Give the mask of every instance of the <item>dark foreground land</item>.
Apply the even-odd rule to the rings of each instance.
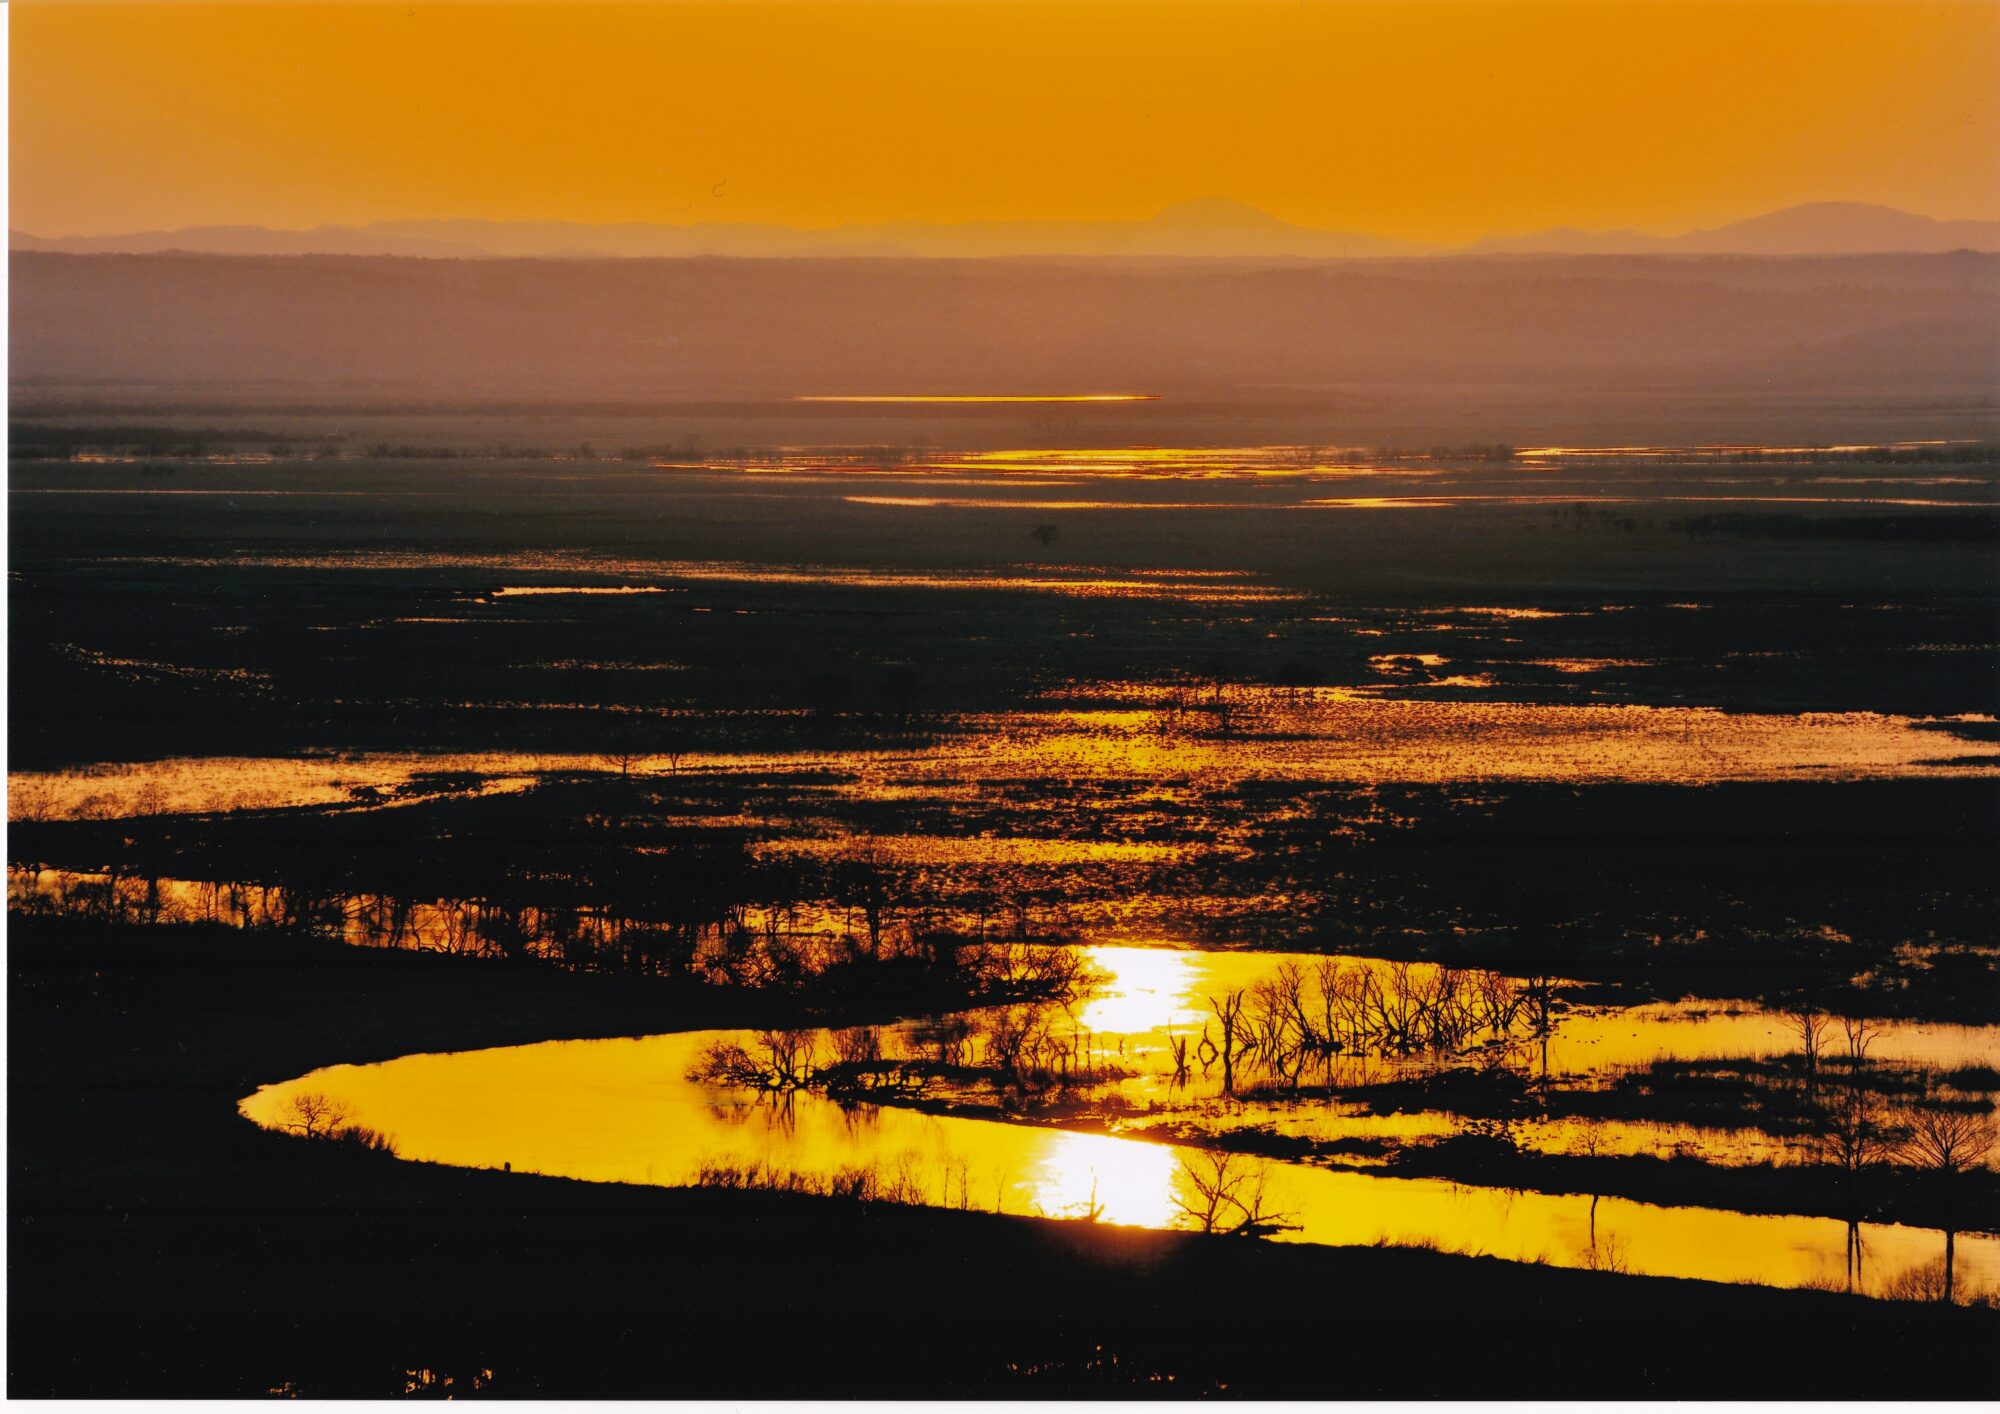
[[[606,1396],[1216,1394],[1277,1396],[1460,1395],[1992,1396],[1994,1312],[1561,1270],[1399,1249],[1323,1249],[756,1193],[644,1189],[434,1167],[258,1131],[233,1112],[240,1095],[320,1065],[429,1050],[739,1022],[666,983],[175,928],[137,934],[16,921],[10,928],[10,1395],[460,1394]]]

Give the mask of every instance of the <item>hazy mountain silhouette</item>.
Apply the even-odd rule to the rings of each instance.
[[[1565,227],[1521,236],[1488,238],[1467,248],[1474,253],[1639,254],[1643,253],[1797,255],[1900,253],[1937,253],[1960,249],[2000,250],[2000,221],[1939,220],[1881,205],[1829,202],[1800,205],[1719,227],[1666,237],[1629,230],[1590,232]]]
[[[11,251],[55,251],[77,254],[143,254],[177,251],[211,254],[250,255],[318,254],[333,255],[384,255],[474,258],[493,253],[480,246],[424,236],[404,236],[377,229],[326,225],[306,231],[274,230],[256,225],[194,227],[113,235],[42,238],[15,229],[8,232]]]
[[[759,223],[609,224],[428,220],[381,222],[363,226],[323,226],[312,231],[276,231],[237,226],[89,237],[38,238],[18,231],[11,233],[12,249],[78,253],[153,253],[167,250],[233,254],[360,254],[521,257],[857,256],[878,257],[1113,256],[1331,258],[1422,254],[1431,249],[1416,243],[1294,226],[1244,203],[1211,197],[1177,204],[1144,221],[981,221],[951,224],[902,222],[811,229]]]
[[[204,257],[180,254],[101,256],[25,252],[11,260],[11,372],[17,386],[257,387],[396,397],[758,399],[809,393],[1056,391],[1145,391],[1184,400],[1384,384],[1626,389],[1847,389],[1987,395],[2000,362],[2000,256],[1976,253],[1771,259],[1640,256],[1435,259],[1276,264],[1261,261],[810,259],[759,261]]]
[[[1315,259],[1445,254],[1441,248],[1369,235],[1299,227],[1239,201],[1210,197],[1175,204],[1144,221],[981,221],[951,224],[903,222],[812,229],[753,223],[702,222],[685,225],[459,220],[396,221],[295,231],[248,226],[218,226],[100,236],[44,238],[17,231],[9,234],[12,249],[77,253],[156,253],[391,255],[446,257],[987,257],[1028,256]],[[1472,254],[1856,254],[2000,249],[2000,221],[1941,221],[1879,205],[1820,202],[1674,237],[1632,231],[1588,232],[1568,228],[1482,240],[1465,249]]]

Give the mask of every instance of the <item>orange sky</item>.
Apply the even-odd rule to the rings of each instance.
[[[1193,195],[1230,195],[1298,223],[1445,242],[1561,224],[1680,231],[1810,200],[1873,200],[1941,216],[2000,218],[2000,5],[1988,0],[1766,3],[1762,0],[1092,0],[652,4],[121,3],[15,0],[12,23],[12,224],[43,236],[238,222],[297,227],[428,216],[594,221],[768,221],[804,225],[900,219],[1136,218]]]

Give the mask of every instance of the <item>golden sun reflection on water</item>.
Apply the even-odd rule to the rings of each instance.
[[[1174,1196],[1186,1149],[1120,1137],[866,1105],[843,1106],[811,1093],[778,1100],[695,1084],[685,1075],[702,1046],[730,1034],[713,1032],[613,1040],[561,1042],[334,1067],[261,1089],[240,1103],[246,1118],[282,1130],[295,1095],[332,1097],[353,1121],[391,1134],[403,1158],[611,1182],[682,1186],[716,1165],[803,1176],[871,1168],[906,1202],[1066,1217],[1157,1227],[1178,1226]],[[1286,1239],[1336,1245],[1402,1241],[1570,1267],[1608,1260],[1631,1272],[1783,1285],[1838,1279],[1846,1249],[1846,1225],[1833,1220],[1657,1206],[1612,1198],[1597,1202],[1593,1247],[1590,1197],[1519,1192],[1276,1163],[1266,1171],[1269,1208],[1297,1226]],[[1936,1232],[1888,1224],[1863,1224],[1872,1287],[1940,1253]],[[1958,1239],[1959,1272],[1967,1290],[1984,1290],[2000,1279],[2000,1238],[1965,1233]]]
[[[1034,1210],[1051,1217],[1087,1217],[1095,1209],[1101,1221],[1147,1227],[1171,1227],[1175,1219],[1173,1188],[1177,1165],[1174,1151],[1166,1146],[1138,1144],[1106,1136],[1066,1131],[1052,1131],[1024,1185]]]
[[[1178,1203],[1198,1151],[1132,1136],[1176,1113],[1145,1103],[1125,1133],[1107,1134],[834,1100],[812,1092],[776,1097],[689,1080],[694,1058],[715,1040],[746,1041],[742,1033],[708,1032],[610,1040],[562,1042],[331,1067],[247,1096],[240,1110],[262,1126],[284,1128],[296,1095],[333,1097],[351,1120],[391,1134],[402,1158],[614,1182],[682,1186],[718,1170],[811,1180],[866,1171],[894,1201],[1165,1228],[1186,1225]],[[1513,1259],[1735,1282],[1793,1285],[1843,1280],[1848,1231],[1839,1221],[1510,1190],[1252,1159],[1272,1212],[1293,1226],[1282,1238],[1319,1244],[1416,1243]],[[1131,1097],[1169,1097],[1160,1074],[1162,1037],[1198,1026],[1208,997],[1255,983],[1285,956],[1101,944],[1085,951],[1106,980],[1075,1020],[1134,1073],[1120,1088]],[[1553,1070],[1632,1062],[1654,1055],[1751,1055],[1782,1050],[1779,1019],[1760,1011],[1657,1005],[1565,1014],[1551,1048]],[[1453,1123],[1440,1114],[1353,1118],[1339,1099],[1304,1104],[1222,1098],[1179,1113],[1208,1115],[1218,1136],[1247,1123],[1294,1134],[1444,1133]],[[1866,1290],[1938,1256],[1940,1234],[1895,1224],[1863,1224]],[[1887,1024],[1878,1053],[1944,1061],[1992,1054],[1995,1029]],[[2000,1238],[1973,1233],[1958,1238],[1959,1268],[1968,1291],[2000,1284]],[[1670,1136],[1641,1125],[1611,1136],[1606,1151],[1651,1152]],[[1535,1149],[1568,1150],[1576,1137],[1555,1124],[1522,1139]],[[1342,966],[1385,965],[1346,957]]]
[[[1203,1004],[1199,990],[1206,974],[1200,963],[1206,955],[1160,947],[1101,945],[1085,949],[1088,959],[1109,978],[1078,1014],[1079,1024],[1087,1031],[1120,1035],[1136,1035],[1160,1027],[1199,1021]]]

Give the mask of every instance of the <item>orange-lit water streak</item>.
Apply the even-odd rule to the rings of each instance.
[[[1184,1150],[1139,1140],[858,1104],[844,1107],[809,1093],[778,1099],[702,1085],[685,1078],[699,1050],[728,1033],[693,1033],[627,1040],[562,1042],[447,1055],[419,1055],[371,1066],[336,1066],[259,1090],[241,1103],[246,1116],[269,1127],[283,1124],[290,1096],[307,1091],[333,1096],[350,1109],[352,1119],[391,1134],[405,1158],[606,1181],[683,1185],[706,1163],[817,1175],[861,1166],[900,1173],[919,1202],[1076,1217],[1094,1202],[1106,1221],[1154,1227],[1179,1225],[1173,1199]],[[1631,1272],[1793,1286],[1839,1278],[1846,1249],[1846,1225],[1829,1219],[1753,1215],[1607,1199],[1593,1200],[1275,1164],[1268,1168],[1272,1204],[1299,1226],[1290,1239],[1335,1245],[1417,1241],[1515,1259],[1584,1266],[1610,1251]],[[1899,1225],[1866,1224],[1864,1288],[1937,1256],[1940,1235]],[[1963,1234],[1957,1243],[1960,1280],[1969,1291],[2000,1281],[2000,1239]]]
[[[1864,712],[1783,714],[1731,713],[1712,708],[1407,700],[1351,688],[1233,689],[1229,701],[1240,735],[1206,729],[1200,703],[1165,686],[1106,684],[1103,695],[1132,705],[1100,710],[1047,710],[965,715],[929,749],[715,753],[690,753],[679,760],[677,776],[840,772],[856,795],[951,793],[1005,780],[1224,782],[1249,780],[1438,783],[1472,780],[1703,783],[1728,781],[1851,780],[2000,774],[2000,743],[1967,739],[1936,730],[1950,723]],[[334,758],[187,758],[9,775],[10,818],[76,818],[355,802],[359,791],[391,792],[427,772],[483,775],[482,790],[521,789],[543,776],[614,769],[604,755],[479,753],[446,756],[379,754]]]
[[[920,405],[943,404],[1114,404],[1158,401],[1157,394],[1097,393],[1093,394],[900,394],[878,395],[804,395],[794,398],[796,402],[826,404],[911,404]]]

